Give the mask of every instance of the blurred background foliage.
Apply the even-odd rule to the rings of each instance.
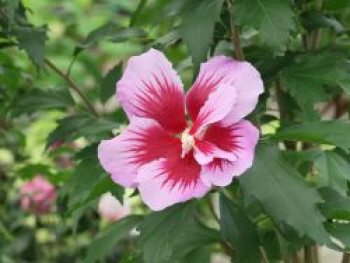
[[[0,262],[160,262],[208,262],[218,255],[236,262],[328,262],[318,258],[318,246],[325,246],[343,253],[343,262],[349,262],[350,232],[350,204],[348,184],[350,177],[349,95],[350,91],[350,2],[346,0],[176,0],[49,0],[45,1],[23,0],[0,0]],[[99,165],[96,154],[97,142],[120,132],[128,122],[115,100],[115,85],[128,58],[151,47],[162,50],[175,65],[188,90],[202,62],[212,55],[224,54],[247,60],[256,66],[262,74],[266,90],[250,119],[260,126],[263,136],[258,149],[254,167],[224,190],[215,189],[204,199],[181,204],[157,213],[150,213],[139,200],[137,193],[115,185]],[[39,173],[58,188],[58,200],[49,214],[36,215],[20,209],[20,187]],[[97,208],[100,195],[110,191],[118,200],[131,203],[133,214],[112,224],[100,219]]]

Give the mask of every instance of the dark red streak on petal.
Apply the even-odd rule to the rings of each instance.
[[[187,97],[186,102],[188,113],[190,117],[193,121],[195,121],[198,115],[201,108],[204,104],[206,101],[210,93],[214,91],[217,87],[217,85],[224,79],[224,75],[215,80],[213,79],[215,73],[213,73],[209,76],[202,74],[200,77],[194,84],[189,93]],[[203,78],[206,77],[205,79]]]
[[[181,154],[181,142],[179,138],[172,137],[168,134],[160,127],[155,126],[142,131],[137,132],[135,131],[130,131],[135,135],[132,139],[128,139],[128,143],[130,143],[130,146],[127,151],[130,153],[130,163],[136,165],[140,166],[144,164],[148,163],[159,158],[166,158],[175,154]]]
[[[198,130],[203,124],[203,123],[212,112],[212,110],[209,110],[205,112],[202,115],[198,116],[197,117],[197,118],[193,124],[193,125],[190,130],[190,134],[192,135],[196,133]]]
[[[196,143],[195,144],[198,149],[203,153],[207,155],[215,153],[214,152],[214,148],[213,150],[212,144],[208,143],[208,142],[196,139]]]
[[[214,159],[209,165],[208,163],[208,165],[211,170],[214,171],[219,169],[222,173],[224,170],[224,165],[225,163],[229,163],[229,161],[223,159],[215,158]]]
[[[157,120],[161,125],[164,128],[170,132],[175,133],[181,133],[185,129],[187,124],[185,119],[184,98],[182,92],[178,90],[172,82],[170,84],[162,72],[163,83],[156,74],[152,74],[152,77],[156,83],[156,84],[142,80],[142,84],[146,87],[136,98],[136,106],[135,106],[141,117],[148,117]]]
[[[224,151],[233,152],[234,150],[241,149],[240,145],[238,143],[238,139],[242,136],[238,135],[235,135],[235,131],[239,130],[235,127],[224,127],[217,124],[212,124],[214,125],[209,126],[205,133],[203,138],[202,139],[202,140],[211,142]]]
[[[163,161],[161,168],[162,170],[158,176],[166,175],[166,179],[163,183],[163,187],[170,182],[172,189],[179,184],[184,191],[188,187],[194,187],[196,184],[199,178],[201,170],[201,166],[197,163],[193,156],[193,151],[191,151],[183,158],[181,158],[180,155],[174,155]]]

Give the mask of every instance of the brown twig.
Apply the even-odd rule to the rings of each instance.
[[[233,29],[231,35],[231,39],[233,46],[234,44],[235,56],[237,60],[239,60],[243,61],[245,58],[244,59],[244,54],[241,43],[240,36],[240,30],[239,26],[235,25],[234,24]]]
[[[230,0],[227,0],[227,3],[230,15],[230,25],[231,37],[230,35],[232,46],[233,44],[235,55],[235,59],[243,61],[244,59],[244,54],[241,43],[240,34],[240,27],[236,25],[234,25],[232,18],[233,17],[232,8],[232,2],[231,4]]]
[[[292,259],[292,263],[300,263],[299,257],[297,252],[295,252],[294,254],[293,252]]]
[[[96,117],[100,117],[98,113],[85,95],[79,88],[72,80],[69,76],[64,73],[59,69],[50,61],[47,59],[45,59],[45,63],[48,68],[49,68],[62,78],[62,79],[66,81],[70,88],[74,90],[84,102],[92,114],[96,116]]]
[[[320,39],[321,33],[320,29],[316,29],[313,33],[312,37],[311,46],[311,50],[315,50],[317,49],[319,45],[319,41]]]
[[[343,253],[342,263],[350,263],[350,253],[345,253],[347,252]]]
[[[315,263],[314,260],[312,246],[305,246],[304,249],[304,261],[308,263]]]

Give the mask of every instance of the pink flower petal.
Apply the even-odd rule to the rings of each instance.
[[[216,90],[209,94],[208,98],[200,110],[200,111],[196,118],[190,131],[191,134],[201,133],[202,129],[209,125],[222,120],[225,118],[232,108],[232,105],[234,105],[236,98],[236,94],[235,89],[231,86],[224,85],[220,85]]]
[[[229,185],[232,181],[235,175],[234,176],[235,167],[234,162],[232,162],[222,159],[215,159],[214,161],[207,165],[203,166],[201,177],[202,180],[206,185],[211,186],[213,186],[211,185],[223,187]]]
[[[186,128],[185,109],[185,97],[182,83],[177,74],[173,69],[171,64],[162,53],[154,49],[152,49],[147,52],[139,56],[135,56],[129,59],[128,63],[123,76],[117,84],[117,96],[126,113],[130,119],[134,116],[150,118],[155,120],[167,130],[174,133],[180,133]]]
[[[156,211],[161,210],[176,203],[183,202],[193,198],[198,198],[204,196],[209,191],[210,187],[207,186],[199,179],[201,168],[194,159],[192,154],[188,154],[183,158],[178,155],[174,155],[168,158],[158,160],[143,166],[140,168],[137,179],[139,183],[138,187],[142,199],[151,209]]]
[[[226,87],[233,86],[236,92],[236,101],[231,108],[231,119],[235,119],[236,122],[243,118],[253,110],[257,103],[259,94],[263,93],[263,85],[259,72],[249,63],[236,61],[231,58],[223,56],[217,56],[202,64],[198,77],[193,86],[187,94],[186,103],[188,112],[192,120],[195,120],[201,109],[207,100],[209,95],[221,85],[226,85]]]
[[[216,158],[225,159],[231,161],[235,161],[237,158],[235,154],[231,152],[225,151],[221,149],[214,144],[210,142],[207,141],[197,140],[194,149],[194,156],[196,160],[200,165],[204,165],[209,163],[213,161]]]
[[[225,151],[229,151],[238,158],[234,161],[230,161],[222,159],[216,159],[210,164],[203,166],[201,177],[203,181],[210,185],[211,184],[217,186],[225,186],[231,183],[233,177],[241,175],[243,173],[252,166],[255,152],[255,147],[258,141],[259,135],[258,129],[249,122],[245,120],[243,120],[238,123],[232,124],[230,126],[226,126],[221,122],[209,127],[203,139],[208,141]]]
[[[112,139],[102,141],[98,148],[98,157],[104,169],[112,175],[112,179],[117,183],[125,187],[136,187],[135,179],[137,174],[137,171],[140,166],[159,158],[165,157],[181,150],[181,143],[180,139],[171,136],[154,120],[136,117],[133,117],[129,126],[122,134]]]
[[[109,192],[107,192],[102,195],[99,201],[98,207],[98,211],[101,217],[107,221],[112,222],[117,221],[125,217],[131,213],[131,209],[129,203],[124,201],[123,205]]]

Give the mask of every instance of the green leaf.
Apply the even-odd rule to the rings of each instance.
[[[247,200],[251,202],[258,201],[261,205],[264,211],[270,216],[280,229],[281,232],[288,236],[288,234],[283,226],[287,226],[295,231],[299,237],[307,236],[319,243],[325,243],[328,239],[327,234],[323,227],[324,218],[318,209],[318,204],[323,201],[316,190],[306,185],[297,171],[286,161],[283,158],[275,145],[261,144],[257,150],[253,167],[240,178],[240,182]]]
[[[108,36],[106,40],[112,42],[116,43],[119,42],[123,42],[131,39],[135,39],[144,38],[147,36],[145,32],[146,31],[140,30],[142,29],[128,28],[124,28],[126,29],[122,29],[115,33]]]
[[[140,233],[139,244],[142,248],[145,262],[156,263],[175,262],[175,259],[182,257],[199,247],[210,244],[218,239],[218,232],[200,224],[194,220],[194,215],[196,207],[194,202],[187,202],[189,203],[179,204],[164,210],[160,212],[156,212],[149,215],[139,227]]]
[[[48,147],[57,141],[63,141],[61,142],[71,141],[80,137],[85,136],[92,136],[110,133],[114,129],[118,127],[118,123],[109,119],[103,118],[95,118],[91,116],[84,114],[79,114],[75,115],[69,116],[58,121],[58,125],[49,135],[47,139],[47,147]]]
[[[98,197],[94,194],[99,192],[101,181],[104,180],[105,173],[101,166],[96,155],[87,157],[80,161],[75,170],[73,175],[64,185],[61,192],[69,195],[68,210],[67,214],[70,214],[76,210],[80,208],[88,207],[88,203]]]
[[[334,17],[329,17],[322,13],[322,12],[314,10],[309,10],[301,14],[301,21],[303,25],[306,29],[310,31],[315,30],[321,28],[329,28],[333,29],[336,33],[341,33],[345,31],[345,29],[341,23]]]
[[[135,11],[132,15],[130,19],[129,26],[130,27],[134,26],[139,17],[140,14],[147,3],[147,0],[140,0]]]
[[[320,144],[327,144],[334,145],[347,151],[350,147],[350,136],[349,138],[350,123],[336,120],[328,121],[312,122],[297,124],[290,126],[281,128],[275,135],[275,138],[281,140],[296,141],[300,141],[313,143]]]
[[[20,99],[16,105],[13,110],[13,114],[18,115],[18,114],[29,113],[43,110],[60,109],[65,109],[74,105],[74,101],[68,90],[66,89],[44,90],[35,88],[28,93]]]
[[[4,224],[0,221],[0,236],[4,237],[3,238],[3,240],[5,240],[9,242],[13,242],[14,241],[14,237],[9,231]]]
[[[239,25],[250,26],[258,30],[262,41],[272,48],[280,50],[284,49],[290,38],[290,34],[295,28],[295,23],[293,17],[293,11],[291,5],[291,1],[287,0],[235,0],[233,6],[233,14],[235,23]]]
[[[329,53],[322,53],[320,54],[299,56],[295,58],[294,63],[282,70],[281,75],[283,84],[292,96],[302,108],[309,107],[313,108],[314,102],[327,101],[328,97],[325,92],[324,85],[339,85],[340,82],[344,82],[348,75],[344,73],[345,68],[343,59]]]
[[[192,221],[191,224],[186,225],[179,234],[174,241],[174,246],[172,258],[172,262],[189,254],[200,247],[206,246],[210,244],[220,242],[220,235],[218,231],[208,227],[197,221]]]
[[[76,47],[76,48],[74,52],[75,57],[77,55],[83,50],[97,44],[99,41],[103,40],[106,36],[119,29],[120,29],[120,26],[113,22],[108,22],[90,32],[83,42],[83,43]]]
[[[328,218],[330,219],[345,220],[350,221],[350,198],[346,196],[344,196],[340,194],[335,190],[329,187],[324,187],[319,189],[319,192],[324,200],[324,201],[325,202],[320,205],[322,213]]]
[[[0,49],[6,48],[9,47],[16,46],[16,43],[11,41],[8,41],[4,42],[0,42]]]
[[[158,38],[149,45],[150,47],[163,48],[174,43],[180,39],[180,34],[178,30],[173,30],[162,36]]]
[[[96,239],[92,241],[87,250],[87,254],[84,260],[85,263],[93,263],[102,260],[111,253],[117,244],[123,239],[127,237],[131,230],[139,224],[142,220],[141,216],[132,215],[121,220],[111,225],[102,232]]]
[[[224,0],[188,0],[184,8],[182,15],[182,23],[180,27],[180,33],[183,39],[187,46],[189,52],[192,57],[193,64],[197,70],[200,63],[206,60],[209,49],[213,41],[214,29],[215,23],[219,18],[221,10]]]
[[[71,207],[69,212],[71,212],[79,208],[84,206],[90,202],[97,199],[98,198],[103,194],[107,192],[109,192],[121,202],[119,203],[123,203],[124,188],[118,185],[114,182],[112,180],[109,176],[105,176],[105,177],[101,179],[92,187],[91,186],[90,192],[85,199],[82,199],[82,200],[75,203]]]
[[[229,241],[232,245],[235,251],[235,260],[242,263],[259,262],[259,237],[256,231],[255,227],[246,214],[242,209],[238,207],[223,194],[220,194],[220,217],[221,235],[223,239]]]
[[[335,0],[331,1],[325,1],[324,4],[324,9],[334,12],[344,12],[345,9],[349,8],[350,4],[350,0]]]
[[[122,64],[120,63],[116,65],[106,74],[106,76],[102,79],[100,96],[102,103],[104,103],[115,93],[116,87],[116,82],[118,81],[122,74]]]
[[[9,25],[12,26],[14,23],[15,18],[15,14],[19,4],[19,0],[4,0],[4,5],[6,14],[8,18]]]
[[[320,154],[313,164],[318,171],[318,175],[321,180],[321,186],[329,186],[333,188],[346,197],[346,195],[348,189],[347,185],[347,181],[350,180],[350,164],[342,157],[336,153],[329,151],[325,151]]]
[[[43,164],[29,164],[16,171],[16,175],[20,177],[25,180],[27,180],[31,179],[38,174],[42,174],[46,176],[52,174],[51,170],[52,170],[50,166]]]
[[[326,226],[327,231],[335,238],[340,241],[345,246],[343,247],[349,248],[350,246],[350,224],[349,222],[343,223],[337,222],[333,222],[331,223],[327,223]]]
[[[86,115],[73,115],[64,118],[58,121],[58,125],[49,135],[47,139],[47,147],[58,141],[60,141],[64,142],[74,138],[74,134],[76,137],[79,129],[79,128],[89,120],[89,117]]]
[[[179,263],[210,263],[211,261],[210,253],[210,249],[209,249],[205,247],[197,249],[190,253],[179,261]]]
[[[45,42],[47,38],[46,34],[47,26],[37,27],[33,27],[27,26],[25,27],[21,27],[14,29],[14,33],[17,38],[19,42],[19,48],[24,49],[28,55],[34,63],[36,65],[40,68],[43,68],[44,64],[45,46]]]
[[[88,48],[97,44],[101,41],[105,40],[113,42],[123,42],[132,38],[139,38],[147,36],[144,31],[139,29],[131,28],[123,28],[119,25],[113,22],[108,22],[90,32],[82,44],[78,45],[75,49],[74,56],[76,56],[82,51],[87,48]]]

